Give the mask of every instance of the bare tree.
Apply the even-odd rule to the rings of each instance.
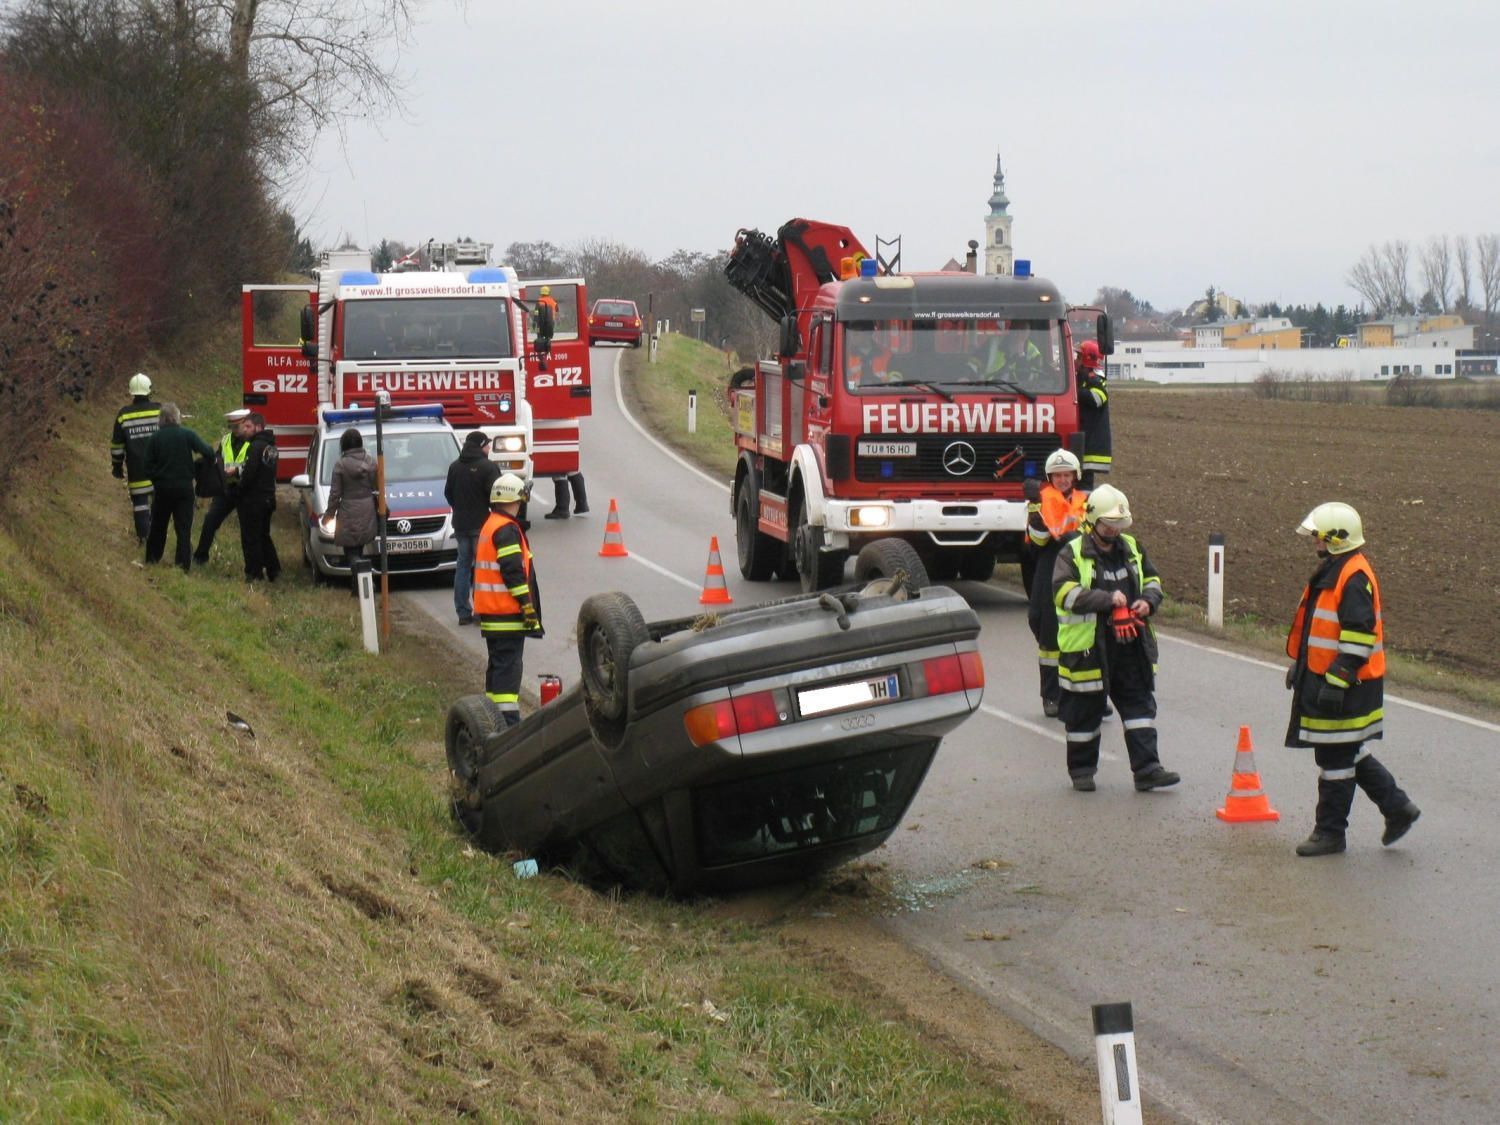
[[[1476,250],[1478,281],[1483,297],[1483,305],[1486,323],[1492,323],[1496,309],[1500,306],[1500,234],[1490,233],[1474,236]]]
[[[1457,291],[1456,307],[1461,310],[1472,308],[1471,291],[1471,245],[1469,236],[1461,234],[1454,238]]]
[[[1345,281],[1370,304],[1376,316],[1387,316],[1410,312],[1414,308],[1410,295],[1409,269],[1410,245],[1402,240],[1390,240],[1379,246],[1372,244],[1350,270]]]
[[[1421,252],[1421,264],[1423,279],[1427,289],[1437,303],[1439,312],[1447,312],[1450,307],[1450,299],[1452,284],[1452,249],[1448,235],[1432,236]]]

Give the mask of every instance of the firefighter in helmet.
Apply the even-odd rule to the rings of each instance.
[[[1136,790],[1147,791],[1176,785],[1181,776],[1164,768],[1158,756],[1154,686],[1158,646],[1150,620],[1164,599],[1160,577],[1137,539],[1127,533],[1133,522],[1127,498],[1119,489],[1104,484],[1087,496],[1080,533],[1067,538],[1059,550],[1051,581],[1057,613],[1061,715],[1066,727],[1067,767],[1075,790],[1094,792],[1104,712],[1110,699],[1120,715]]]
[[[1345,851],[1345,835],[1356,789],[1363,789],[1385,817],[1382,843],[1389,846],[1404,835],[1421,813],[1366,744],[1382,738],[1384,655],[1380,591],[1374,572],[1363,550],[1365,541],[1359,512],[1344,502],[1329,502],[1311,509],[1296,530],[1312,539],[1321,562],[1304,589],[1288,636],[1287,653],[1294,661],[1286,680],[1294,695],[1285,745],[1311,748],[1320,771],[1314,831],[1295,851],[1301,856],[1320,856]]]
[[[1079,459],[1067,449],[1057,449],[1046,459],[1044,469],[1047,480],[1036,492],[1036,499],[1028,504],[1028,542],[1034,554],[1036,570],[1047,576],[1052,575],[1060,545],[1081,526],[1088,493],[1076,487],[1080,471]],[[1049,717],[1058,717],[1060,710],[1060,692],[1058,672],[1058,624],[1049,581],[1031,582],[1028,622],[1037,642],[1041,694],[1044,713]],[[1036,482],[1027,481],[1028,499]]]
[[[490,514],[480,531],[476,552],[472,605],[488,650],[485,694],[508,726],[520,723],[519,694],[523,671],[523,649],[526,636],[542,637],[540,594],[529,540],[517,517],[525,496],[525,482],[514,473],[501,474],[490,489]]]
[[[555,330],[559,308],[557,302],[551,295],[550,285],[543,285],[540,289],[540,295],[534,307],[533,315],[535,338],[535,350],[538,356],[540,370],[546,370],[546,364]]]
[[[160,425],[161,405],[151,399],[152,382],[145,373],[137,373],[129,380],[128,389],[132,399],[117,414],[114,424],[111,445],[112,474],[115,478],[125,480],[131,503],[134,529],[140,543],[144,545],[149,533],[154,489],[144,470],[146,446]]]
[[[1109,412],[1109,399],[1101,349],[1096,341],[1087,340],[1080,345],[1075,366],[1077,378],[1077,402],[1080,414],[1080,424],[1085,440],[1082,483],[1085,489],[1092,489],[1098,476],[1109,474],[1112,467],[1112,447]]]

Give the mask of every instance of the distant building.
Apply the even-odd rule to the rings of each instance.
[[[1193,326],[1194,348],[1287,349],[1300,349],[1302,329],[1283,317],[1263,317],[1259,318],[1238,318],[1233,320],[1212,322]]]
[[[1471,350],[1475,348],[1475,326],[1465,324],[1462,318],[1454,313],[1430,316],[1410,315],[1365,322],[1357,326],[1356,339],[1358,346],[1365,348],[1398,347],[1433,347]]]
[[[1012,216],[1008,213],[1009,201],[1005,191],[1001,156],[997,153],[992,195],[989,200],[989,213],[985,216],[984,275],[1011,275],[1013,271],[1014,252],[1012,238]]]

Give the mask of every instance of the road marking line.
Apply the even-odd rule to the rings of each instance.
[[[616,350],[613,374],[616,404],[622,415],[638,433],[676,463],[727,494],[730,487],[721,480],[706,473],[681,456],[650,433],[634,417],[627,408],[623,399],[622,382],[619,375],[621,350]]]
[[[980,711],[1031,732],[1058,743],[1065,743],[1065,736],[1059,733],[1055,727],[1049,728],[1025,719],[994,706],[987,704],[981,704]]]
[[[685,587],[696,592],[701,592],[701,584],[695,582],[678,575],[667,568],[648,559],[632,551],[628,556],[628,558],[669,579],[676,582]]]

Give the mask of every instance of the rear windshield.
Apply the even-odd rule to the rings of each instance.
[[[633,317],[637,315],[635,303],[628,301],[601,300],[597,303],[595,315],[606,316],[626,316]]]

